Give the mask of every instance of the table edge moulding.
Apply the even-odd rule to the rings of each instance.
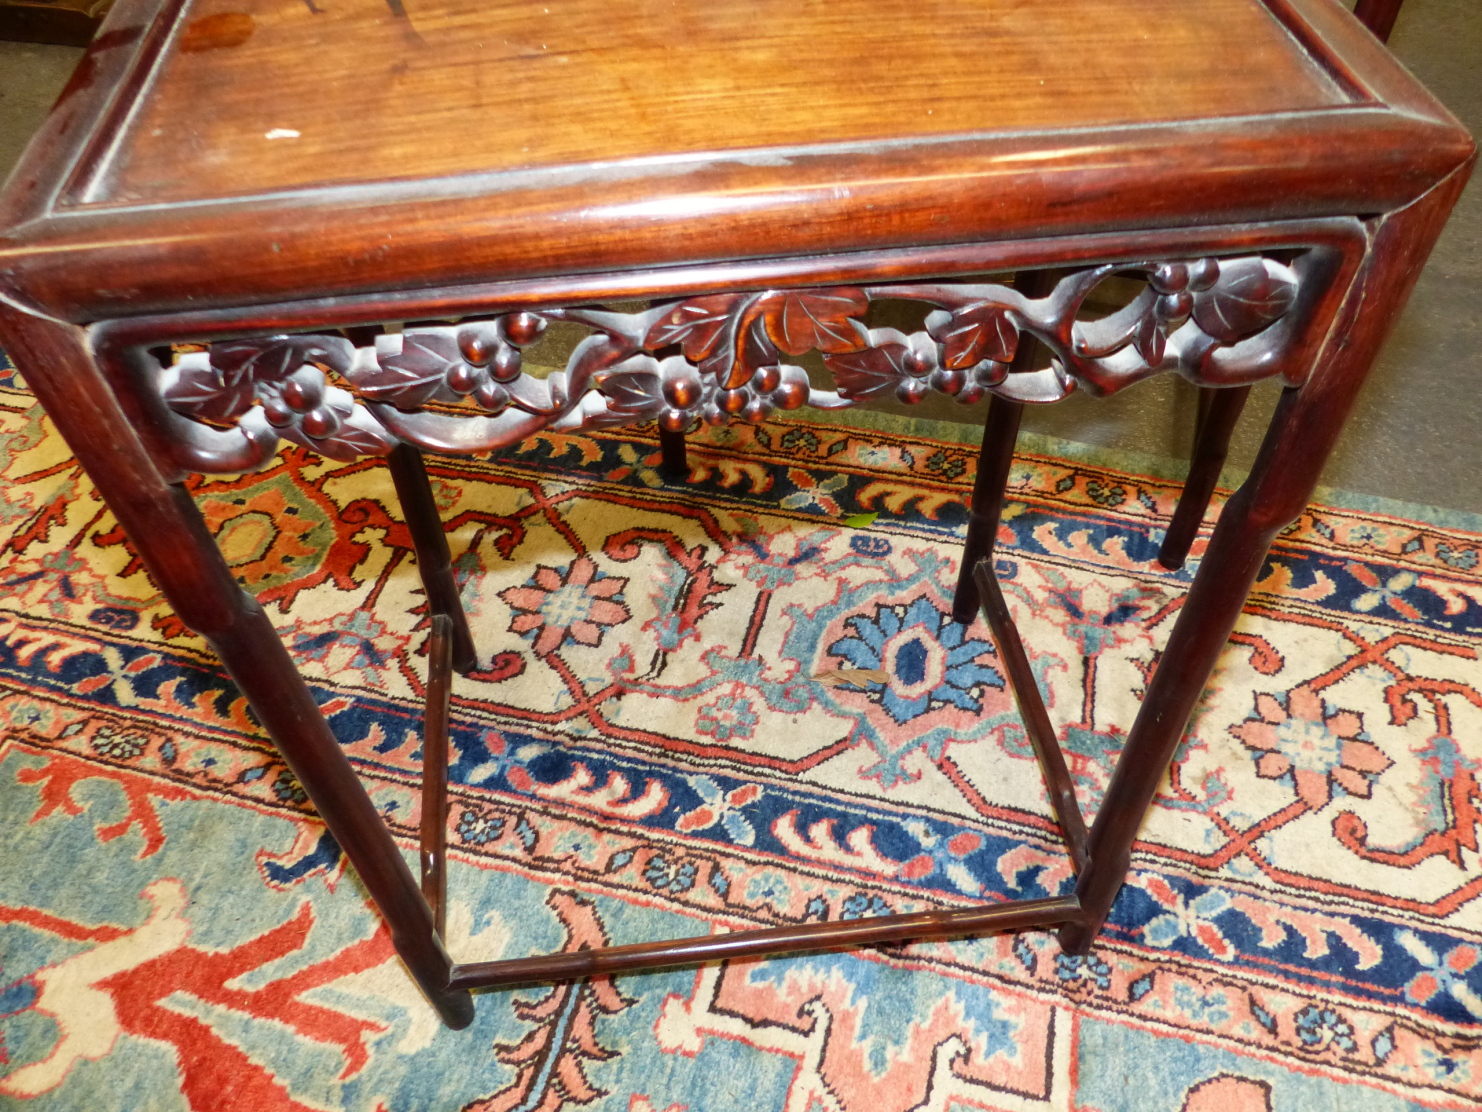
[[[191,10],[188,0],[120,0],[0,198],[0,340],[88,473],[179,617],[212,645],[364,882],[412,975],[449,1026],[472,1021],[471,989],[750,956],[1012,929],[1057,927],[1069,952],[1088,951],[1128,870],[1135,835],[1275,535],[1303,510],[1366,374],[1475,160],[1473,141],[1345,10],[1328,0],[1265,0],[1264,9],[1335,91],[1333,105],[1285,112],[1045,131],[1010,131],[521,169],[154,203],[110,194],[118,152]],[[1077,878],[1073,895],[906,915],[795,925],[491,962],[455,962],[443,947],[448,719],[452,674],[477,666],[422,452],[476,452],[508,446],[535,432],[657,421],[671,467],[693,425],[759,420],[804,405],[839,409],[887,396],[915,402],[933,392],[990,404],[954,615],[968,621],[981,605],[1037,755]],[[1177,567],[1198,526],[1246,388],[1274,377],[1285,389],[1250,477],[1224,507],[1093,823],[1085,826],[1035,680],[992,571],[993,538],[1021,407],[1082,389],[1101,396],[1161,373],[1178,373],[1207,391],[1200,457],[1161,559]],[[431,613],[420,880],[413,876],[260,605],[240,589],[182,482],[186,475],[262,467],[284,439],[336,460],[385,455],[406,516]],[[584,334],[562,368],[542,378],[526,372],[523,353],[555,321]],[[870,317],[875,302],[915,303],[920,328],[889,328]],[[1113,277],[1141,292],[1100,316],[1087,299]],[[819,360],[833,382],[803,368]]]

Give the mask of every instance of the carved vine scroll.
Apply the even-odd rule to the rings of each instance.
[[[1079,387],[1101,396],[1158,373],[1178,372],[1199,385],[1237,385],[1283,373],[1299,286],[1299,271],[1270,257],[1105,264],[1071,273],[1039,300],[998,284],[923,283],[711,294],[663,303],[633,314],[588,307],[561,307],[383,334],[362,348],[335,334],[285,335],[216,343],[158,370],[160,390],[180,439],[189,441],[193,469],[232,471],[261,466],[282,437],[338,460],[386,453],[400,441],[439,452],[470,452],[506,446],[542,428],[571,429],[656,421],[668,431],[738,419],[760,423],[778,409],[842,408],[890,395],[911,404],[936,391],[970,404],[989,392],[1024,402],[1053,402]],[[525,373],[522,350],[537,341],[551,320],[569,322],[589,330],[563,368],[542,379]],[[1098,319],[1080,320],[1091,291],[1116,274],[1141,276],[1146,286],[1127,306]],[[920,332],[870,327],[864,319],[873,301],[921,301],[931,307]],[[1026,333],[1050,350],[1050,365],[1037,371],[1010,372],[1015,351]],[[787,361],[816,350],[835,380],[833,391],[816,388],[803,368]]]

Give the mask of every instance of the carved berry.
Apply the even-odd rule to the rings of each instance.
[[[532,343],[541,336],[546,327],[545,319],[530,312],[519,312],[506,317],[504,321],[504,334],[511,344],[522,347]]]
[[[750,383],[760,392],[769,393],[776,389],[781,379],[781,368],[777,365],[768,365],[758,369]]]
[[[1188,286],[1191,291],[1202,292],[1213,287],[1219,279],[1220,269],[1218,261],[1212,258],[1203,258],[1190,265],[1189,272]]]
[[[470,329],[459,332],[457,339],[459,349],[465,359],[474,366],[486,366],[493,357],[498,346],[496,337],[487,329]]]
[[[725,424],[728,419],[727,413],[719,408],[717,404],[713,402],[706,404],[702,411],[702,419],[707,425],[716,426]]]
[[[670,405],[679,409],[687,409],[695,405],[701,398],[703,389],[699,372],[694,368],[686,364],[671,370],[672,364],[666,365],[663,386],[663,395]]]
[[[299,369],[284,382],[280,389],[280,397],[289,408],[299,413],[305,413],[320,405],[323,401],[325,384],[322,372],[312,366]]]
[[[522,357],[519,349],[508,345],[503,345],[494,357],[491,372],[496,382],[507,383],[512,381],[521,375]]]
[[[950,396],[957,396],[966,384],[967,380],[966,372],[959,370],[938,369],[932,373],[928,381],[931,387]]]
[[[743,387],[719,390],[715,397],[716,403],[722,411],[728,414],[738,414],[744,410],[752,397],[750,391]]]
[[[1166,263],[1157,267],[1149,277],[1150,284],[1159,294],[1170,294],[1182,292],[1189,286],[1190,274],[1188,266],[1182,263]]]
[[[503,386],[493,382],[486,381],[478,385],[473,392],[474,399],[478,405],[484,409],[494,413],[502,411],[509,403],[510,397],[507,390]]]
[[[1000,362],[986,360],[976,365],[973,369],[973,378],[977,384],[987,387],[997,385],[1006,379],[1009,369],[1009,364]]]
[[[932,362],[917,351],[912,350],[905,353],[902,359],[902,368],[910,375],[918,378],[927,375],[932,369]]]
[[[1155,316],[1161,321],[1167,322],[1185,320],[1193,310],[1193,295],[1186,290],[1175,293],[1165,294],[1158,298],[1154,308]]]
[[[469,394],[478,386],[481,376],[475,368],[465,363],[457,363],[452,366],[447,373],[445,380],[447,387],[460,396],[465,396]]]
[[[977,382],[970,382],[965,385],[955,398],[958,403],[964,405],[970,405],[980,400],[987,392],[986,387]]]
[[[327,406],[320,406],[305,414],[300,421],[300,427],[307,436],[316,439],[324,439],[339,431],[341,423],[340,416]]]
[[[294,420],[295,414],[280,400],[276,398],[267,398],[262,402],[265,416],[270,425],[279,428],[290,426]]]
[[[781,384],[769,395],[776,406],[784,410],[795,410],[806,404],[810,394],[810,388],[807,382],[789,381]]]
[[[917,404],[926,397],[930,389],[927,383],[920,379],[913,378],[900,383],[896,389],[896,397],[905,404]]]
[[[740,415],[744,420],[753,424],[760,424],[770,417],[774,410],[773,404],[769,397],[762,395],[751,397]]]
[[[692,417],[681,409],[668,408],[661,413],[657,420],[661,429],[671,433],[682,433],[686,431],[692,422]]]

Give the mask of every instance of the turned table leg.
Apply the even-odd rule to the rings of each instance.
[[[1464,168],[1405,209],[1372,221],[1370,247],[1305,384],[1285,391],[1250,476],[1225,507],[1147,691],[1088,837],[1089,867],[1080,873],[1076,888],[1084,919],[1060,929],[1061,946],[1075,954],[1089,951],[1129,870],[1134,839],[1263,563],[1272,539],[1304,510],[1383,339],[1402,307],[1467,175]]]
[[[684,431],[673,431],[661,427],[659,431],[661,454],[661,470],[665,478],[672,481],[681,482],[687,480],[689,476],[685,435]]]
[[[1200,388],[1200,417],[1196,427],[1195,442],[1190,468],[1174,514],[1169,523],[1157,560],[1172,571],[1182,567],[1206,511],[1225,461],[1235,425],[1244,407],[1251,388],[1244,386],[1221,389]]]
[[[978,613],[981,602],[973,571],[981,560],[990,557],[995,545],[1023,408],[1021,403],[992,394],[986,419],[971,501],[969,518],[952,610],[954,621],[970,624]],[[1059,272],[1048,270],[1025,271],[1015,277],[1015,288],[1027,298],[1043,297],[1054,289]],[[1032,370],[1040,346],[1033,336],[1021,335],[1010,369],[1011,374]]]
[[[982,559],[990,559],[995,543],[1024,404],[994,395],[990,399],[975,478],[967,532],[960,560],[958,581],[953,601],[953,619],[962,624],[970,624],[978,614],[980,603],[978,588],[974,580],[974,570]]]
[[[146,451],[93,360],[86,333],[79,328],[17,313],[0,314],[0,338],[115,515],[150,573],[182,621],[208,640],[360,877],[387,922],[397,951],[446,1024],[459,1029],[473,1020],[473,1003],[467,992],[448,990],[452,964],[435,932],[432,912],[384,823],[350,765],[265,612],[239,587],[187,490],[167,480]]]
[[[465,674],[477,668],[477,656],[466,616],[452,571],[450,551],[421,453],[412,445],[400,444],[389,453],[387,461],[413,542],[419,572],[428,601],[429,619],[439,615],[447,616],[451,624],[453,669]]]

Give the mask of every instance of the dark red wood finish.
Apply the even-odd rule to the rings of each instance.
[[[650,68],[650,42],[623,29],[600,41],[576,116],[642,117],[618,90],[648,75],[641,97],[674,97],[673,147],[663,126],[612,127],[622,149],[589,151],[591,131],[535,139],[540,158],[519,166],[507,138],[448,134],[427,122],[464,109],[456,69],[417,71],[428,96],[366,106],[376,125],[312,135],[297,154],[291,119],[262,131],[263,114],[296,104],[241,59],[309,74],[320,58],[284,39],[285,59],[219,19],[212,0],[122,0],[0,198],[0,336],[183,621],[209,640],[386,917],[396,949],[447,1024],[472,1021],[471,988],[763,954],[1056,924],[1073,953],[1090,947],[1125,876],[1138,828],[1274,534],[1300,512],[1377,350],[1472,166],[1473,142],[1351,15],[1325,0],[1224,0],[1204,7],[1154,0],[1161,22],[1139,28],[1115,0],[1069,0],[1037,24],[993,23],[994,8],[964,5],[970,25],[1005,34],[1007,75],[961,66],[934,83],[898,82],[899,67],[860,53],[859,88],[881,87],[878,113],[860,112],[848,88],[771,85],[757,91],[768,112],[729,93],[732,72],[708,73],[713,129],[681,96],[689,73]],[[416,549],[433,624],[423,887],[418,885],[260,607],[239,589],[179,479],[220,459],[187,438],[156,386],[153,346],[540,310],[557,314],[597,302],[744,294],[787,300],[782,291],[824,288],[908,293],[982,273],[1265,253],[1295,258],[1301,282],[1278,356],[1290,383],[1251,477],[1225,508],[1089,833],[1074,897],[848,922],[820,923],[456,967],[442,946],[446,682],[474,658],[421,458],[403,443],[390,459]],[[951,56],[962,29],[938,30],[900,4],[779,5],[779,17],[805,45],[852,14],[897,36],[899,53]],[[1061,86],[1026,81],[1040,49],[1096,67],[1133,59],[1146,86],[1182,90],[1182,97],[1092,95],[1075,65]],[[1018,407],[1004,402],[986,439],[977,551],[990,554]],[[175,146],[137,123],[183,114],[196,96],[212,100],[196,138],[224,161],[191,178]],[[463,50],[503,7],[440,0],[428,9]],[[327,49],[363,48],[365,74],[403,61],[350,5],[345,38]],[[1200,437],[1209,474],[1239,386],[1217,397]],[[1218,58],[1190,58],[1184,45],[1210,32],[1199,20],[1231,28]],[[700,48],[722,51],[747,24],[714,7],[723,33],[706,30]],[[429,179],[396,153],[409,134],[445,176]],[[580,28],[611,15],[591,0],[572,7]],[[922,123],[932,96],[951,96],[942,123]],[[363,158],[332,159],[356,133],[365,136]],[[772,341],[787,351],[797,338],[772,319]],[[699,150],[712,133],[730,150]]]
[[[428,679],[423,735],[423,781],[421,797],[420,836],[421,888],[433,913],[436,934],[445,936],[446,897],[446,831],[448,815],[449,720],[453,663],[453,622],[446,614],[433,614],[428,642]]]
[[[1182,567],[1210,501],[1226,458],[1232,434],[1249,394],[1250,386],[1223,389],[1201,388],[1200,413],[1196,427],[1194,451],[1188,475],[1175,512],[1168,526],[1158,559],[1164,567],[1175,570]]]
[[[1382,42],[1387,42],[1397,19],[1403,0],[1357,0],[1354,9],[1354,16]]]
[[[1061,829],[1068,852],[1077,873],[1085,870],[1090,862],[1086,847],[1087,831],[1076,798],[1071,778],[1027,655],[994,574],[990,551],[973,569],[984,616],[1002,661],[1025,727],[1046,782],[1047,793]]]
[[[403,444],[392,450],[387,457],[388,466],[413,540],[419,574],[423,582],[430,616],[442,616],[448,620],[453,667],[461,673],[468,673],[478,665],[473,640],[452,571],[451,556],[421,453],[412,446]]]
[[[1020,901],[965,909],[884,916],[835,922],[768,928],[670,941],[561,952],[533,958],[457,965],[454,969],[451,987],[466,989],[502,987],[534,982],[567,980],[640,970],[780,954],[877,945],[1044,927],[1079,921],[1080,913],[1075,896]]]

